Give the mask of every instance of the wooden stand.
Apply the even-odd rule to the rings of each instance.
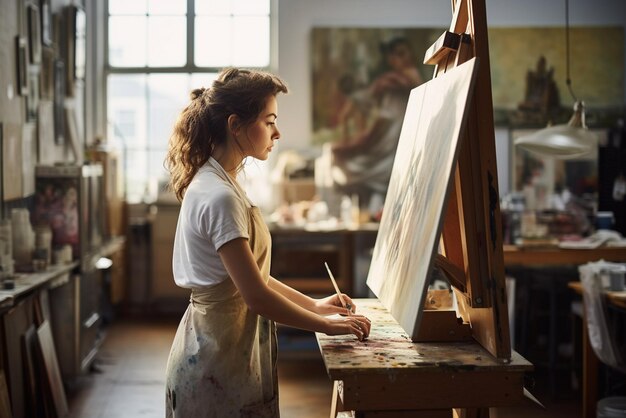
[[[328,374],[334,381],[333,398],[330,417],[448,417],[458,416],[475,417],[488,417],[488,407],[507,406],[524,403],[523,377],[525,373],[532,369],[532,365],[515,352],[508,361],[504,362],[494,357],[475,341],[414,343],[377,299],[363,299],[355,301],[360,313],[369,317],[374,325],[368,341],[360,342],[350,335],[332,337],[317,333],[318,341]]]
[[[386,417],[488,417],[489,407],[515,405],[525,401],[523,377],[533,366],[511,349],[508,320],[498,189],[485,4],[483,0],[452,0],[453,18],[450,27],[427,52],[423,62],[435,65],[434,78],[474,57],[478,58],[478,71],[474,93],[470,100],[468,120],[460,147],[453,189],[450,193],[440,245],[442,255],[434,262],[448,277],[455,293],[461,318],[457,319],[455,311],[446,307],[424,310],[417,342],[412,342],[382,305],[372,300],[357,301],[359,311],[372,319],[373,329],[369,341],[360,343],[349,337],[329,337],[318,334],[318,340],[329,375],[335,382],[331,416]]]

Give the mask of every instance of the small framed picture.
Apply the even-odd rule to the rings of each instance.
[[[65,9],[66,27],[67,38],[65,48],[66,54],[65,59],[67,79],[66,80],[66,89],[68,97],[74,97],[75,82],[84,80],[85,75],[86,57],[86,15],[84,9],[78,6],[70,5]]]
[[[26,97],[26,121],[31,122],[37,120],[39,103],[40,94],[39,89],[39,73],[34,69],[36,68],[31,67],[28,72],[29,81],[29,85],[28,94]]]
[[[54,65],[54,107],[53,111],[55,139],[55,144],[60,145],[65,142],[65,119],[64,115],[65,113],[64,109],[65,93],[65,63],[61,60],[55,60]]]
[[[42,61],[40,67],[40,99],[53,99],[54,93],[54,66],[55,54],[53,48],[43,47],[42,50]]]
[[[27,46],[27,41],[25,37],[20,36],[16,36],[15,39],[16,50],[17,78],[17,91],[19,95],[26,96],[28,93],[28,89]]]
[[[36,5],[31,3],[26,6],[26,11],[28,32],[29,52],[30,64],[39,64],[41,61],[41,47],[40,18],[39,7]]]
[[[41,40],[44,45],[48,46],[52,46],[53,42],[52,29],[52,16],[51,9],[50,0],[40,0],[41,20]]]

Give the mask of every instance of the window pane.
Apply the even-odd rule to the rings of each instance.
[[[184,66],[186,61],[186,22],[184,17],[150,17],[148,21],[148,43],[149,47],[148,58],[148,66],[155,67],[172,66],[170,67]]]
[[[195,0],[195,15],[230,15],[232,10],[231,0]]]
[[[110,75],[108,78],[107,107],[108,129],[112,136],[116,138],[116,142],[120,143],[124,148],[133,147],[141,147],[146,145],[146,119],[147,115],[146,102],[146,79],[145,75]]]
[[[147,175],[148,169],[148,154],[145,149],[126,149],[124,154],[125,158],[124,165],[126,196],[127,201],[130,203],[137,203],[143,201],[148,184],[148,179]]]
[[[118,14],[133,15],[145,15],[147,12],[147,0],[109,0],[109,13],[112,15]]]
[[[187,7],[187,0],[150,0],[148,6],[148,10],[149,14],[154,15],[185,15]]]
[[[232,48],[233,59],[232,64],[236,66],[254,66],[263,67],[269,65],[269,17],[240,17],[238,18],[233,18],[233,35],[234,33]]]
[[[149,77],[149,123],[148,140],[151,148],[158,148],[167,149],[169,138],[175,121],[180,112],[189,102],[189,74],[154,74]]]
[[[156,184],[157,186],[158,193],[162,192],[166,184],[169,180],[169,174],[164,166],[164,162],[167,150],[163,149],[153,149],[148,152],[148,180],[150,184]]]
[[[147,34],[146,26],[147,24],[145,16],[137,16],[135,17],[110,17],[109,22],[109,62],[111,66],[120,67],[138,67],[146,65],[146,32]]]
[[[233,2],[232,9],[233,7],[233,14],[238,15],[269,15],[270,11],[270,5],[269,0],[232,0]]]
[[[195,21],[195,47],[194,56],[196,65],[210,67],[218,67],[230,65],[232,61],[231,58],[232,38],[231,25],[231,18],[197,17]]]
[[[190,83],[188,87],[188,93],[192,91],[193,89],[202,87],[209,88],[217,77],[218,73],[191,73]]]

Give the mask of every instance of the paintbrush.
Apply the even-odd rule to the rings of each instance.
[[[324,264],[328,272],[330,279],[337,294],[339,299],[342,306],[350,311],[352,306],[348,303],[346,303],[338,286],[334,277],[334,276],[326,262],[324,262]]]

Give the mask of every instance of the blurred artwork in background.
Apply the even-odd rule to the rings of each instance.
[[[543,128],[550,122],[554,124],[565,123],[571,118],[574,101],[566,84],[566,43],[564,27],[535,27],[493,28],[489,29],[490,64],[495,126],[508,126],[518,128]],[[624,102],[624,27],[570,27],[570,76],[575,95],[585,102],[587,126],[607,128],[614,125],[618,117],[622,115]]]
[[[410,91],[432,77],[433,67],[422,64],[424,52],[438,37],[443,29],[423,28],[314,28],[312,33],[313,129],[312,139],[313,145],[324,145],[325,153],[330,160],[331,174],[333,188],[343,194],[358,196],[361,207],[367,206],[374,197],[378,200],[386,194],[387,189]]]

